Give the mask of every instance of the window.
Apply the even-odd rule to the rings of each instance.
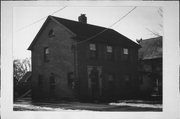
[[[106,49],[107,47],[107,52],[110,53],[112,53],[112,46],[107,46]]]
[[[123,48],[123,54],[129,55],[127,54],[129,53],[127,48]]]
[[[114,78],[113,74],[108,74],[108,81],[111,81],[109,82],[113,81]]]
[[[51,29],[48,34],[49,38],[56,36],[55,35],[54,31],[55,30]]]
[[[74,76],[73,72],[69,72],[67,75],[68,81],[68,86],[73,89],[74,87],[74,82],[75,84],[74,80]]]
[[[90,47],[91,52],[92,51],[96,51],[96,44],[91,44],[89,45]]]
[[[96,44],[92,43],[89,44],[90,56],[89,54],[90,59],[96,59],[97,57],[97,49]]]
[[[44,50],[44,60],[45,62],[49,62],[49,56],[50,52],[48,47],[45,47]]]
[[[112,96],[114,95],[115,89],[115,78],[113,73],[109,73],[107,79],[108,80],[107,84],[108,88],[107,86],[108,90],[108,92],[107,92],[109,96],[113,97]]]
[[[125,82],[129,81],[129,76],[128,75],[124,75],[124,81],[127,81]]]
[[[49,79],[49,86],[50,84],[49,89],[50,97],[53,98],[55,97],[55,89],[56,83],[54,73],[51,73]]]
[[[44,76],[40,75],[38,77],[38,87],[41,89],[43,86],[43,77]]]
[[[129,75],[124,75],[123,77],[125,85],[129,85],[130,83],[130,79]]]
[[[129,56],[129,49],[127,48],[123,48],[123,58],[122,56],[123,61],[124,61],[128,60]]]
[[[113,50],[112,46],[108,45],[106,47],[107,60],[113,60]]]

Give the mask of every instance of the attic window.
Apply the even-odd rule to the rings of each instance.
[[[49,38],[56,36],[55,35],[54,31],[55,30],[51,29],[48,34]]]

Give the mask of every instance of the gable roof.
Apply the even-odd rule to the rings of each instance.
[[[140,41],[139,45],[140,44],[142,48],[139,49],[139,59],[144,59],[142,60],[149,59],[162,58],[162,36],[159,37],[147,39]]]
[[[98,41],[96,40],[98,40],[110,42],[114,42],[115,44],[119,42],[119,43],[124,44],[128,44],[132,47],[139,47],[137,48],[141,47],[136,43],[123,35],[112,29],[107,28],[99,26],[83,23],[76,21],[66,19],[53,16],[48,16],[48,17],[40,30],[31,44],[28,49],[29,50],[31,50],[37,39],[38,34],[39,35],[43,28],[45,28],[46,24],[48,20],[54,20],[66,27],[68,29],[75,34],[76,34],[76,37],[73,38],[79,41],[80,40],[86,40],[86,39],[91,37],[105,30],[106,31],[100,34],[96,37],[90,40]]]

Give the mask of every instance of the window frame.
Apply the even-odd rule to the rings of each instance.
[[[112,45],[106,45],[106,59],[110,61],[114,60],[114,49]],[[111,50],[109,53],[108,48],[108,47],[112,49]]]
[[[123,48],[123,55],[129,55],[129,49],[127,48]],[[127,51],[126,52],[128,53],[125,53],[125,51],[126,49]]]
[[[98,53],[97,48],[98,50],[97,45],[96,43],[89,43],[89,48],[88,46],[89,52],[89,59],[97,59],[98,57]],[[91,45],[94,45],[94,47],[93,49]]]
[[[129,48],[122,48],[122,61],[128,61],[129,59]],[[126,50],[128,51],[125,51]],[[128,53],[125,53],[126,52]]]
[[[54,29],[50,29],[48,33],[48,37],[50,38],[55,37],[55,34]]]
[[[44,62],[49,62],[50,60],[49,59],[50,51],[49,47],[44,47],[44,55],[43,53],[44,57]]]
[[[43,75],[39,74],[38,77],[38,86],[41,90],[43,87]]]

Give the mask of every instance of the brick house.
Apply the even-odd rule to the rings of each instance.
[[[162,97],[162,36],[158,37],[143,40],[138,43],[143,47],[139,49],[139,57],[140,63],[139,67],[141,84],[140,85],[140,91],[141,91],[143,96],[146,97],[147,95],[148,99],[150,95],[151,96]]]
[[[32,60],[32,99],[47,99],[51,98],[56,99],[70,99],[91,100],[96,99],[109,100],[123,98],[127,98],[135,96],[138,91],[138,78],[137,74],[138,53],[139,45],[116,31],[112,29],[106,29],[108,28],[92,25],[87,23],[87,18],[85,14],[81,14],[78,19],[80,21],[74,21],[66,19],[53,16],[48,17],[38,33],[29,47],[28,50],[31,50]],[[100,32],[105,31],[102,33]]]

